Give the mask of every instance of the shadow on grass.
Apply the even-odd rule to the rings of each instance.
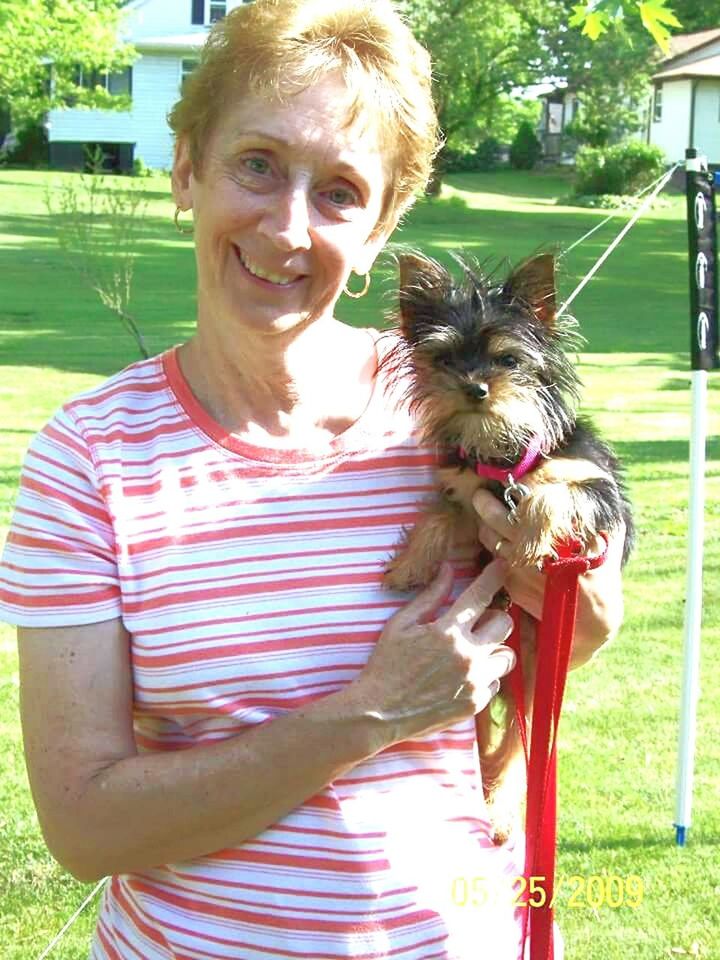
[[[596,853],[600,850],[670,850],[675,848],[675,842],[672,831],[668,830],[668,837],[651,836],[647,834],[639,837],[634,834],[621,836],[603,837],[594,836],[591,840],[561,840],[562,853]]]
[[[50,366],[69,371],[106,375],[139,358],[133,341],[68,265],[55,242],[57,226],[49,216],[2,217],[0,230],[6,237],[3,253],[4,302],[0,314],[0,365]],[[687,326],[677,318],[687,315],[686,265],[673,256],[659,273],[652,255],[686,249],[682,222],[640,222],[625,243],[622,254],[615,254],[573,304],[589,353],[640,352],[682,355],[687,343]],[[534,211],[470,209],[460,197],[420,202],[393,239],[400,245],[418,248],[449,264],[452,252],[464,249],[495,262],[517,262],[535,251],[561,246],[596,221],[596,214],[569,216],[546,205]],[[195,309],[195,277],[192,238],[180,238],[165,218],[146,217],[140,232],[131,310],[154,354],[191,334]],[[355,326],[383,326],[387,311],[395,306],[396,271],[387,259],[376,268],[369,296],[358,302],[340,299],[336,316]],[[517,196],[526,181],[533,195],[551,195],[558,185],[557,175],[538,174],[520,182],[516,174],[450,176],[447,181],[464,189],[491,190]],[[560,297],[566,296],[593,263],[605,240],[579,247],[563,261]],[[666,366],[664,357],[647,364]]]
[[[614,441],[613,446],[621,461],[628,463],[640,464],[657,463],[663,464],[669,462],[688,462],[688,443],[684,441],[667,440],[665,441]]]

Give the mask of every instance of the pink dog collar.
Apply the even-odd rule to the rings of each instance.
[[[509,476],[514,481],[518,481],[536,466],[541,457],[541,445],[538,437],[533,437],[520,460],[515,466],[507,468],[492,466],[478,461],[474,462],[474,469],[478,476],[498,481],[507,484]],[[458,447],[458,454],[461,460],[471,459],[463,447]]]

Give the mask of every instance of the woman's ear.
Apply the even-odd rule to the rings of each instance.
[[[177,206],[183,211],[192,209],[192,186],[193,172],[191,154],[188,138],[182,134],[176,141],[174,152],[174,159],[171,177],[171,185],[173,198]]]

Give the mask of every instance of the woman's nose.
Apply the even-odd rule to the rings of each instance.
[[[274,194],[261,224],[260,230],[280,249],[290,251],[307,249],[311,246],[310,231],[310,202],[305,188],[301,186],[289,187],[285,190]]]

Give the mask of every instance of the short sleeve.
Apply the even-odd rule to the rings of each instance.
[[[0,619],[20,626],[39,627],[83,625],[121,616],[121,600],[113,528],[90,452],[79,427],[69,410],[63,408],[32,441],[25,458],[18,497],[0,567]]]

